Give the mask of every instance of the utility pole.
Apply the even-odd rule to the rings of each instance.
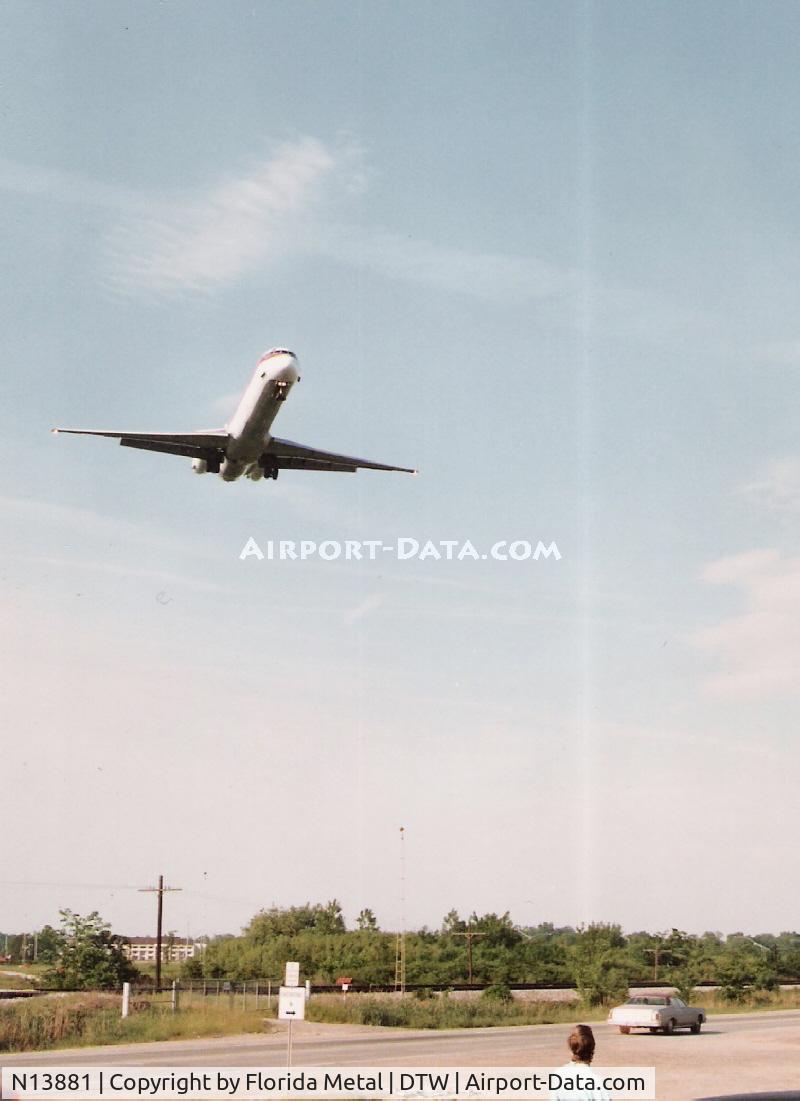
[[[488,934],[469,928],[463,932],[454,932],[452,935],[466,938],[468,961],[468,982],[471,986],[473,982],[473,939],[484,937]]]
[[[661,959],[661,953],[662,943],[658,942],[655,947],[644,949],[645,954],[651,954],[653,957],[653,981],[658,982],[658,975],[659,963]]]
[[[155,983],[156,991],[160,991],[161,985],[162,941],[162,928],[163,896],[165,892],[180,891],[182,888],[164,887],[164,876],[159,874],[158,887],[139,888],[140,892],[157,893],[157,926],[156,949],[156,970]]]

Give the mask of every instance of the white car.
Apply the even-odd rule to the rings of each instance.
[[[623,1005],[614,1008],[609,1012],[608,1022],[618,1026],[621,1033],[627,1034],[634,1028],[648,1028],[652,1034],[661,1031],[670,1035],[676,1028],[688,1028],[694,1033],[699,1033],[707,1015],[704,1009],[690,1007],[679,997],[672,995],[648,994],[633,996]]]

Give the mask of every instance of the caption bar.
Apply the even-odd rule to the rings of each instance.
[[[205,1099],[246,1099],[254,1101],[299,1101],[303,1099],[429,1099],[474,1098],[478,1101],[548,1098],[555,1094],[579,1097],[584,1090],[611,1093],[616,1101],[638,1098],[647,1101],[655,1100],[655,1067],[592,1067],[576,1063],[568,1068],[514,1067],[407,1068],[331,1067],[292,1069],[245,1067],[199,1068],[140,1067],[3,1067],[1,1099],[74,1099],[78,1101],[99,1101],[110,1098],[167,1101],[178,1098]]]

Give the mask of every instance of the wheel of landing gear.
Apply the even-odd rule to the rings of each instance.
[[[648,1031],[652,1034],[657,1034],[660,1030],[656,1027],[650,1027]]]

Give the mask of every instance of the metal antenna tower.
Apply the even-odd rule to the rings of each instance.
[[[397,934],[396,943],[395,979],[394,987],[395,991],[404,994],[406,990],[406,976],[405,913],[405,863],[404,840],[405,831],[404,827],[400,827],[400,929]]]

